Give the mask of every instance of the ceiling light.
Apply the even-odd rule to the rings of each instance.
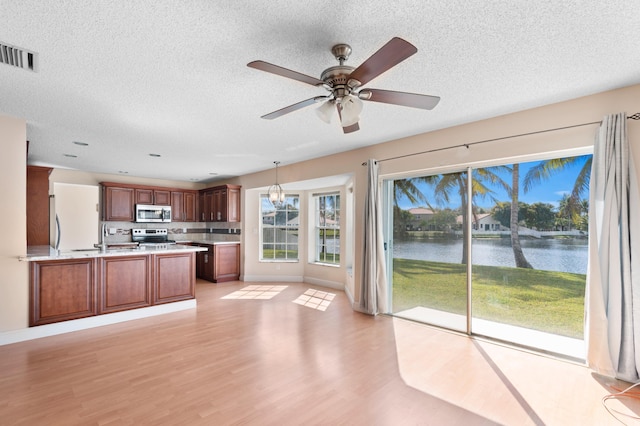
[[[77,155],[69,154],[62,154],[66,157],[71,158],[77,158]]]
[[[73,141],[72,143],[77,145],[80,146],[88,146],[88,143],[81,142],[77,141]]]
[[[352,95],[348,95],[343,97],[340,105],[341,109],[341,121],[342,127],[347,127],[358,123],[359,119],[359,115],[363,108],[363,104],[360,99]]]
[[[285,198],[285,194],[282,188],[278,183],[278,169],[279,161],[274,161],[276,169],[276,179],[275,184],[270,187],[268,191],[269,200],[275,208],[279,208],[283,205]]]
[[[209,175],[213,176],[217,176],[218,174],[219,173],[210,172]]]
[[[154,157],[161,157],[161,155],[159,154],[150,153],[149,156]]]
[[[334,101],[330,100],[323,103],[316,109],[316,113],[320,119],[324,121],[325,123],[330,124],[332,117],[334,113]]]

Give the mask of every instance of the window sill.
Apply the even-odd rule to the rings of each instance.
[[[341,265],[339,264],[328,263],[320,262],[308,262],[311,264],[321,266],[331,267],[336,268],[340,268]]]

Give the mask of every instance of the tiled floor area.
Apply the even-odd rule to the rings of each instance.
[[[288,287],[285,285],[250,285],[227,295],[222,297],[221,299],[262,299],[267,300],[274,297]]]
[[[334,293],[329,293],[319,290],[309,289],[295,300],[292,302],[297,304],[322,311],[325,311],[329,306],[331,302],[336,296]]]

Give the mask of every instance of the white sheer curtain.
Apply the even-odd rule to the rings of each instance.
[[[590,186],[589,261],[585,307],[585,338],[587,345],[587,361],[590,367],[599,373],[633,382],[639,380],[640,353],[640,210],[637,180],[626,134],[626,114],[621,113],[604,117],[595,141]]]
[[[368,163],[368,186],[365,200],[362,275],[360,290],[360,299],[358,310],[365,313],[373,315],[387,311],[387,284],[385,268],[384,247],[384,242],[382,228],[382,215],[380,189],[378,178],[378,164],[376,160],[370,159]]]

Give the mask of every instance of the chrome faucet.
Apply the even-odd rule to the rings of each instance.
[[[101,251],[106,251],[107,247],[106,243],[107,229],[107,224],[105,223],[102,224],[101,233],[101,238],[100,247]]]

